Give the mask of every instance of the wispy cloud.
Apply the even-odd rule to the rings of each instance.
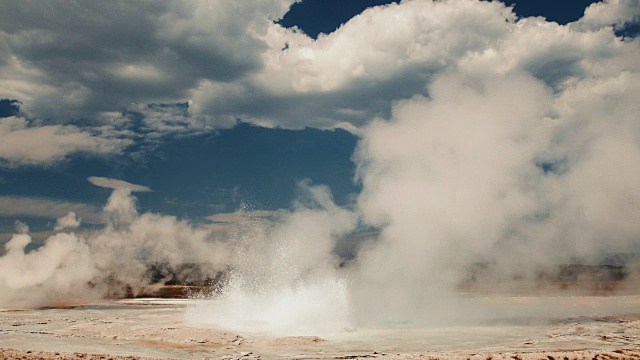
[[[101,155],[121,152],[131,142],[121,139],[112,139],[100,137],[74,126],[52,125],[32,125],[27,119],[19,117],[9,117],[0,120],[0,166],[38,165],[49,164],[62,160],[71,154],[81,152]]]
[[[30,217],[55,219],[66,215],[74,211],[85,223],[99,224],[104,222],[101,209],[93,205],[56,200],[44,198],[12,196],[0,196],[0,216],[9,217],[27,216]]]
[[[100,187],[114,189],[126,189],[132,192],[148,192],[153,191],[146,186],[134,184],[121,180],[109,178],[101,177],[90,177],[86,179],[94,185]]]
[[[277,211],[256,210],[251,211],[242,211],[230,213],[220,213],[216,214],[206,217],[206,219],[214,223],[237,223],[249,219],[267,219],[276,217],[281,213]]]

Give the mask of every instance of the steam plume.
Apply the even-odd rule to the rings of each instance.
[[[147,272],[149,264],[160,263],[175,267],[188,263],[200,263],[217,265],[222,269],[227,252],[221,242],[213,241],[212,234],[204,229],[197,229],[185,222],[172,217],[148,213],[139,216],[135,208],[135,199],[128,188],[118,188],[113,191],[104,210],[109,222],[105,228],[94,232],[72,233],[60,232],[47,239],[42,247],[29,252],[24,249],[32,241],[28,233],[17,233],[5,246],[5,253],[0,259],[0,307],[32,307],[55,301],[82,300],[100,298],[106,295],[123,295],[128,292],[135,294],[151,286]],[[73,228],[80,222],[71,213],[58,220],[58,231],[64,227]]]
[[[353,208],[340,208],[331,201],[327,189],[312,187],[307,190],[313,200],[285,215],[274,227],[242,237],[242,256],[238,256],[237,269],[220,301],[189,310],[191,319],[234,327],[258,329],[294,334],[319,331],[319,319],[331,319],[331,332],[346,326],[383,325],[402,323],[431,324],[474,318],[489,308],[471,308],[457,295],[458,287],[476,263],[494,264],[490,277],[495,286],[511,286],[515,278],[525,284],[535,278],[539,271],[556,265],[595,259],[609,252],[638,252],[639,223],[631,219],[639,216],[640,143],[637,136],[637,106],[630,98],[639,93],[628,78],[623,81],[634,90],[609,93],[605,101],[577,86],[559,95],[534,76],[521,72],[484,74],[455,72],[438,77],[428,88],[429,97],[418,96],[395,105],[390,119],[378,119],[362,131],[362,140],[354,157],[363,188]],[[358,225],[377,228],[379,234],[362,245],[354,260],[341,267],[331,250],[336,241],[354,231]],[[615,112],[608,115],[602,113],[603,101],[615,104]],[[625,158],[625,166],[615,165]]]

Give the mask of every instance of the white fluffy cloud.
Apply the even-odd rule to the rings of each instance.
[[[187,127],[204,128],[233,125],[237,118],[265,125],[292,128],[341,126],[348,123],[360,127],[377,116],[389,116],[392,102],[423,94],[435,75],[463,68],[496,72],[529,72],[557,90],[568,79],[588,77],[594,72],[615,71],[633,62],[637,52],[635,42],[617,40],[611,27],[638,20],[639,6],[636,0],[611,0],[589,6],[583,19],[565,26],[547,22],[540,18],[518,19],[511,9],[498,2],[470,0],[448,1],[414,0],[369,9],[349,21],[336,31],[315,40],[298,31],[283,28],[272,21],[284,15],[293,0],[256,0],[236,4],[223,1],[139,2],[116,6],[94,2],[83,3],[61,2],[44,6],[38,2],[8,2],[1,16],[0,49],[2,73],[0,80],[0,96],[22,100],[26,112],[38,117],[53,117],[60,120],[79,116],[101,118],[127,108],[150,118],[143,124],[148,131],[171,132]],[[145,107],[152,103],[185,103],[191,103],[185,114]],[[118,121],[132,121],[126,115]]]
[[[616,28],[621,28],[627,23],[640,21],[640,3],[636,0],[607,0],[591,4],[586,10],[583,18],[576,22],[575,26],[582,29],[596,30],[606,26],[613,26]]]
[[[404,3],[372,8],[355,17],[335,32],[312,42],[308,37],[274,26],[271,30],[269,41],[289,44],[285,51],[278,51],[275,45],[267,55],[266,68],[259,78],[264,86],[276,90],[304,93],[324,93],[347,87],[359,80],[369,82],[383,81],[413,66],[429,70],[435,70],[451,64],[466,53],[482,50],[497,39],[504,36],[515,16],[500,3],[480,3],[472,1],[438,2],[424,1],[408,1]]]
[[[537,18],[518,19],[511,9],[498,2],[413,0],[369,9],[352,19],[335,32],[313,40],[302,33],[272,24],[265,38],[270,47],[263,53],[264,68],[242,81],[222,84],[207,80],[192,91],[193,111],[224,121],[239,117],[263,124],[297,128],[305,126],[332,127],[345,122],[361,127],[377,116],[389,116],[393,102],[426,93],[426,87],[436,75],[462,69],[466,72],[529,73],[558,90],[568,80],[585,78],[606,72],[616,73],[635,64],[637,41],[620,41],[610,27],[588,27],[571,24],[563,26]],[[612,1],[596,5],[598,9],[613,15],[601,19],[601,24],[615,24],[630,20],[628,15],[638,11],[635,1]]]
[[[436,2],[426,1],[407,1],[402,3],[369,9],[349,21],[336,31],[315,41],[301,33],[272,24],[265,38],[271,47],[263,53],[264,69],[242,83],[218,84],[210,82],[193,91],[194,110],[205,113],[221,112],[228,117],[238,113],[243,117],[262,124],[301,127],[305,126],[332,127],[341,122],[349,122],[360,127],[378,114],[388,114],[391,102],[423,92],[433,75],[455,65],[456,61],[468,52],[481,51],[506,35],[515,16],[500,3],[468,1]]]
[[[45,4],[38,1],[10,1],[3,3],[0,20],[0,98],[21,99],[27,113],[40,118],[93,117],[99,112],[119,110],[131,103],[143,103],[184,100],[187,90],[197,87],[202,80],[233,81],[261,67],[260,53],[267,47],[262,38],[271,19],[281,18],[291,4],[292,0],[258,0],[249,2],[207,1],[149,1],[115,4],[96,1],[83,2],[67,1]]]

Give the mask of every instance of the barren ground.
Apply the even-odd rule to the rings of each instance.
[[[273,358],[296,359],[345,359],[368,358],[397,359],[540,359],[640,359],[640,295],[605,297],[501,297],[494,299],[479,298],[478,301],[496,301],[505,304],[538,303],[545,307],[578,304],[579,311],[563,318],[556,315],[546,318],[536,317],[536,321],[523,321],[524,318],[489,322],[472,326],[443,326],[427,329],[400,328],[378,329],[346,329],[320,336],[280,336],[242,333],[221,329],[194,327],[184,321],[184,311],[190,300],[169,300],[147,299],[104,301],[88,304],[61,305],[33,310],[0,310],[0,359],[125,359],[156,358],[269,359]]]

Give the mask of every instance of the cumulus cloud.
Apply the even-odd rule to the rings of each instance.
[[[245,82],[229,84],[208,84],[193,91],[194,111],[215,114],[217,108],[223,115],[238,113],[244,118],[266,125],[333,127],[340,122],[349,122],[359,126],[379,114],[388,114],[391,102],[423,92],[425,85],[433,75],[444,70],[467,52],[480,51],[506,34],[514,15],[500,3],[465,1],[451,2],[409,1],[404,3],[372,8],[353,18],[336,31],[315,41],[302,33],[275,25],[271,26],[265,38],[271,46],[264,54],[264,69]],[[371,31],[382,26],[385,31]]]
[[[270,46],[263,54],[264,68],[244,80],[225,84],[206,81],[191,91],[193,113],[203,114],[223,122],[239,117],[264,125],[297,128],[305,126],[333,127],[346,122],[361,127],[377,116],[388,117],[393,103],[419,94],[426,95],[426,86],[435,76],[463,68],[467,71],[508,73],[520,71],[530,73],[556,89],[571,77],[590,77],[592,72],[616,72],[633,64],[637,50],[631,42],[622,42],[609,27],[594,29],[573,24],[563,26],[537,18],[520,19],[500,2],[415,0],[371,8],[353,18],[336,31],[313,40],[301,32],[272,24],[265,38]],[[604,23],[612,24],[627,21],[638,5],[632,1],[612,2],[600,5],[613,13]]]
[[[607,0],[595,3],[590,5],[585,11],[583,18],[573,24],[580,29],[597,30],[607,26],[612,26],[618,29],[622,28],[625,24],[640,21],[640,2],[633,0]]]
[[[285,51],[272,50],[267,56],[268,72],[263,73],[265,86],[272,86],[277,89],[301,92],[323,93],[346,87],[359,79],[367,82],[384,81],[406,68],[416,65],[426,70],[439,68],[447,65],[464,54],[485,48],[488,43],[504,34],[515,17],[510,10],[499,3],[479,3],[471,1],[445,2],[410,1],[403,3],[371,8],[352,19],[335,32],[314,41],[293,31],[273,27],[270,40],[290,43]],[[371,32],[372,28],[386,28],[385,32]],[[433,29],[445,37],[432,33]]]
[[[63,159],[71,154],[81,152],[101,155],[120,152],[129,142],[125,140],[103,138],[99,136],[95,136],[74,126],[52,125],[39,126],[30,124],[26,118],[12,117],[0,119],[0,165],[8,166],[49,164]]]
[[[571,76],[586,77],[596,66],[603,72],[609,62],[632,61],[633,46],[616,38],[610,26],[620,26],[638,19],[638,3],[633,0],[612,0],[591,5],[582,19],[575,23],[563,26],[536,18],[520,19],[503,3],[473,0],[449,1],[415,0],[371,8],[350,20],[333,33],[314,39],[295,29],[286,29],[272,21],[284,15],[293,0],[258,0],[235,5],[220,1],[135,3],[118,6],[92,3],[77,7],[64,3],[50,5],[10,2],[3,13],[1,51],[4,59],[0,90],[0,97],[20,99],[26,112],[39,117],[53,117],[61,121],[70,117],[109,118],[118,122],[135,123],[141,119],[148,136],[169,132],[232,126],[238,118],[266,126],[330,128],[347,124],[360,128],[376,116],[389,117],[392,102],[423,94],[434,76],[463,67],[475,66],[477,71],[526,71],[557,88]],[[89,22],[83,14],[100,14],[101,22]],[[28,8],[29,16],[20,16]]]
[[[109,178],[92,176],[86,179],[94,185],[100,187],[114,189],[125,189],[131,192],[148,192],[153,191],[146,186],[134,184],[121,180]]]
[[[66,2],[44,5],[37,1],[30,2],[10,1],[4,4],[0,20],[0,70],[3,75],[0,81],[0,97],[18,99],[23,102],[25,111],[39,118],[95,117],[98,112],[120,110],[132,102],[137,103],[163,102],[168,99],[186,100],[187,90],[198,87],[201,81],[234,81],[261,67],[260,54],[267,45],[261,38],[272,19],[279,19],[286,11],[293,0],[264,0],[236,3],[194,0],[129,3],[116,5],[97,2],[82,3]]]

